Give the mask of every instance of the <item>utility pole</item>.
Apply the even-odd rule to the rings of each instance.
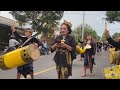
[[[82,30],[82,41],[84,38],[84,25],[85,15],[85,11],[83,11],[83,19]]]

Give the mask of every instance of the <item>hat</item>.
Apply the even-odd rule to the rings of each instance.
[[[31,28],[27,28],[26,27],[25,32],[29,32],[33,33],[33,32]]]
[[[72,24],[69,22],[65,20],[64,20],[63,24],[65,24],[69,26],[69,30],[68,34],[71,34],[72,30],[71,31]]]
[[[70,22],[69,22],[65,20],[64,19],[64,23],[70,26],[71,29],[72,25]]]

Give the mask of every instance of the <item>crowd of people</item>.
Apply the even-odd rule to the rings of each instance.
[[[53,41],[52,45],[50,46],[49,47],[46,40],[41,41],[37,39],[34,36],[28,43],[27,42],[25,46],[28,45],[33,44],[37,47],[39,47],[41,53],[45,55],[45,54],[49,54],[49,51],[54,52],[55,52],[53,59],[56,65],[56,70],[58,77],[58,79],[68,79],[70,75],[71,77],[72,75],[72,68],[73,60],[76,59],[76,43],[80,42],[83,49],[86,45],[90,44],[90,48],[85,50],[86,51],[82,54],[80,54],[80,60],[84,60],[84,62],[83,66],[84,66],[82,78],[86,76],[86,70],[88,69],[90,70],[90,74],[92,77],[93,73],[93,65],[96,65],[95,60],[95,55],[101,55],[103,50],[107,51],[110,48],[115,47],[117,51],[118,50],[120,49],[120,37],[117,38],[117,40],[114,40],[111,38],[108,30],[105,30],[105,33],[107,40],[106,42],[102,42],[101,40],[97,41],[94,40],[91,33],[89,33],[87,34],[87,38],[83,40],[78,39],[78,41],[79,42],[75,42],[75,41],[74,37],[70,35],[72,31],[71,29],[72,25],[70,22],[65,21],[61,24],[60,29],[60,35],[56,37]],[[9,44],[10,50],[6,49],[9,51],[15,50],[16,49],[29,38],[33,37],[32,36],[32,29],[28,28],[25,31],[24,35],[25,37],[20,36],[17,32],[14,25],[11,29],[13,34],[13,36],[12,34],[9,40]],[[30,62],[30,63],[17,67],[17,79],[20,79],[21,74],[22,75],[26,78],[27,78],[27,74],[29,74],[31,75],[31,79],[34,79],[33,62]],[[21,40],[22,42],[18,41]],[[5,52],[7,52],[6,50]]]
[[[36,47],[41,47],[44,48],[44,55],[47,54],[49,54],[49,51],[47,43],[45,40],[41,41],[37,39],[34,37],[32,37],[32,34],[33,32],[31,28],[26,28],[24,33],[24,37],[23,37],[19,34],[15,28],[14,24],[11,28],[12,32],[12,34],[9,39],[9,46],[4,50],[4,54],[8,52],[12,51],[16,49],[24,43],[27,39],[31,38],[32,39],[23,46],[26,46],[31,44],[35,44]],[[27,77],[27,75],[30,74],[31,75],[31,79],[34,79],[33,66],[33,62],[30,62],[30,63],[17,67],[17,79],[21,79],[20,78],[22,74],[26,79]],[[41,53],[41,51],[43,50],[40,48],[39,48]]]

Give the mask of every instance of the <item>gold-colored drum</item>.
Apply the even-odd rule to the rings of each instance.
[[[86,49],[81,47],[78,45],[76,47],[76,52],[80,54],[81,54],[85,53]]]
[[[19,66],[26,64],[32,61],[35,61],[40,59],[40,52],[38,48],[35,48],[34,44],[32,44],[27,46],[26,46],[15,50],[7,53],[1,56],[0,57],[0,67],[2,70],[6,70],[18,67]]]
[[[90,49],[92,47],[88,44],[83,48],[78,45],[76,47],[76,52],[82,54],[84,54],[86,50],[86,49]]]
[[[115,58],[116,58],[115,48],[109,48],[109,61],[111,64],[115,64],[116,60]]]
[[[86,50],[86,49],[81,47],[79,50],[80,50],[80,54],[84,54]]]
[[[111,64],[115,64],[116,62],[115,56],[115,52],[109,52],[109,61]]]
[[[115,51],[115,53],[116,65],[119,65],[120,63],[120,51]]]
[[[76,45],[76,52],[79,53],[80,53],[80,49],[79,51],[80,47],[79,45]]]
[[[115,48],[110,48],[109,51],[109,61],[112,65],[113,64],[119,65],[120,61],[120,51],[115,51]]]
[[[106,79],[120,79],[120,66],[119,65],[115,65],[115,66],[104,68],[104,75]]]

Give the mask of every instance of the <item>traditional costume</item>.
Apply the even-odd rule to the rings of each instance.
[[[28,73],[29,75],[31,71],[32,73],[33,71],[33,62],[31,62],[29,63],[19,67],[17,67],[18,73],[20,73],[26,78]],[[33,43],[37,43],[38,45],[39,46],[43,44],[39,41],[39,40],[34,37],[33,37],[23,46],[26,46]],[[23,43],[29,38],[25,37],[21,37],[15,30],[14,34],[16,38],[21,39]]]
[[[56,65],[57,75],[58,73],[58,79],[68,79],[69,76],[72,76],[72,62],[74,58],[74,54],[76,49],[76,45],[75,41],[73,37],[69,35],[68,34],[64,40],[66,41],[64,43],[72,47],[72,51],[69,51],[65,48],[59,46],[56,50],[56,52],[56,53],[53,59],[55,61]],[[57,44],[61,43],[62,39],[63,41],[63,37],[64,36],[61,35],[57,36],[52,45],[54,45],[55,43],[59,43]],[[54,52],[55,50],[53,50],[51,49],[52,52]]]
[[[89,44],[91,47],[90,49],[86,49],[85,53],[84,54],[84,67],[87,68],[93,68],[94,60],[94,58],[92,58],[92,55],[95,55],[96,51],[96,46],[94,41],[92,39],[91,42],[86,41],[85,45]]]

